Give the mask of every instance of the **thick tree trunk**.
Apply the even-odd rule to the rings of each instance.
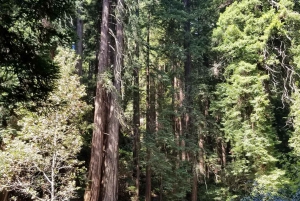
[[[104,165],[104,175],[103,184],[104,188],[103,197],[103,201],[118,201],[118,166],[119,132],[120,125],[119,120],[120,108],[119,104],[121,89],[121,71],[123,64],[123,24],[122,20],[123,12],[124,0],[118,0],[115,14],[116,16],[116,36],[115,41],[114,64],[114,85],[115,89],[112,93],[111,98],[110,114],[108,128],[108,139],[107,144],[106,155]]]
[[[107,146],[105,155],[104,164],[104,173],[102,181],[103,183],[103,194],[102,192],[103,201],[117,201],[118,199],[118,161],[119,133],[119,121],[118,117],[119,109],[118,107],[119,101],[118,102],[119,97],[117,93],[113,92],[111,98],[110,114],[108,128]]]
[[[98,68],[98,79],[97,83],[95,103],[94,124],[94,130],[92,139],[91,156],[88,179],[89,177],[89,184],[86,190],[84,201],[98,201],[100,196],[100,187],[102,176],[103,151],[104,147],[104,136],[106,132],[106,128],[108,111],[107,107],[108,101],[108,96],[105,89],[104,85],[104,81],[99,77],[107,70],[108,64],[108,43],[109,35],[108,30],[109,8],[109,0],[103,0],[102,13],[101,32],[100,49],[98,59],[99,59]]]

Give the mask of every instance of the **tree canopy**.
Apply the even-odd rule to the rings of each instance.
[[[143,201],[252,200],[299,200],[300,112],[299,64],[300,60],[300,2],[292,0],[163,0],[159,1],[139,0],[78,0],[74,1],[62,0],[0,0],[0,117],[2,121],[0,128],[0,178],[0,200],[59,200],[76,199],[88,201]]]
[[[59,0],[55,1],[38,1],[0,0],[1,9],[0,14],[0,63],[1,73],[0,78],[1,82],[0,89],[0,101],[1,105],[12,105],[17,102],[32,100],[36,101],[46,96],[53,89],[55,80],[58,76],[59,71],[58,68],[51,59],[59,41],[65,41],[67,32],[70,25],[71,15],[74,11],[74,3],[68,0],[64,1]]]

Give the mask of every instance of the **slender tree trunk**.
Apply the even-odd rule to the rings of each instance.
[[[104,85],[104,81],[100,77],[107,70],[108,64],[108,45],[109,35],[108,30],[109,8],[109,0],[103,0],[102,10],[102,14],[100,42],[100,49],[98,57],[99,60],[98,65],[98,78],[96,90],[95,106],[94,121],[94,128],[92,140],[91,155],[90,165],[88,179],[89,177],[89,183],[85,193],[84,201],[98,201],[100,197],[100,187],[102,176],[102,171],[104,140],[104,136],[106,132],[106,128],[108,111],[107,107],[108,101],[108,96],[105,89]]]
[[[151,136],[149,135],[153,134],[152,129],[152,120],[151,111],[150,92],[151,89],[150,84],[150,70],[148,65],[147,70],[147,105],[146,124],[146,129],[148,141]],[[147,148],[147,154],[146,159],[147,163],[146,168],[146,192],[145,201],[151,201],[151,165],[149,164],[151,157],[151,152],[149,148]]]
[[[217,140],[218,150],[218,154],[221,164],[221,168],[224,168],[226,165],[226,143],[224,143],[222,138],[220,136]]]
[[[163,201],[163,180],[161,175],[160,178],[160,190],[159,197],[159,201]]]
[[[155,131],[156,124],[155,123],[156,116],[155,109],[155,89],[153,76],[151,75],[150,62],[150,11],[149,14],[148,19],[149,23],[147,33],[147,46],[148,44],[147,51],[147,99],[147,103],[146,126],[147,140],[149,141],[153,135]],[[145,201],[151,201],[151,166],[149,163],[151,159],[151,151],[148,147],[147,150],[147,154],[146,158],[147,162],[146,169],[146,190]]]
[[[188,143],[186,145],[188,148],[190,145],[190,143],[196,143],[195,138],[192,134],[191,136],[192,130],[192,126],[193,128],[191,117],[192,119],[191,113],[192,115],[192,104],[193,106],[191,94],[192,93],[191,72],[192,61],[191,56],[191,38],[190,40],[191,28],[190,19],[187,19],[184,25],[185,36],[184,37],[184,45],[185,55],[186,57],[184,62],[185,90],[185,96],[186,112],[184,116],[184,130],[186,134],[186,138]],[[192,165],[191,171],[192,176],[193,174],[191,183],[192,183],[191,201],[197,201],[197,192],[198,186],[196,170],[197,158],[196,154],[192,152],[188,151],[187,150],[186,156],[187,154],[187,159]],[[184,7],[187,14],[188,15],[190,14],[191,2],[190,0],[183,0]]]
[[[185,81],[185,85],[186,99],[190,98],[188,97],[191,95],[186,93],[191,91],[190,89],[189,80],[191,72],[191,63],[190,40],[190,32],[191,30],[190,21],[189,19],[185,22],[184,27],[185,34],[184,39],[184,44],[185,56],[186,56],[184,64]],[[184,5],[185,9],[188,14],[190,13],[190,0],[184,0]]]
[[[139,191],[140,181],[139,183],[140,177],[140,164],[139,160],[140,142],[140,103],[139,82],[139,67],[135,67],[133,71],[134,81],[133,102],[133,133],[134,137],[133,152],[134,170],[135,188],[136,186],[135,198],[133,198],[137,201],[139,200]],[[139,49],[137,45],[136,53],[137,61],[139,58]]]
[[[172,105],[174,113],[172,116],[173,116],[173,129],[175,141],[178,148],[180,147],[180,142],[179,127],[178,123],[180,120],[179,121],[177,115],[178,111],[178,107],[177,102],[178,102],[177,87],[177,79],[175,75],[172,81],[172,92],[173,90],[172,99]],[[179,168],[180,155],[179,148],[176,152],[176,168]],[[173,72],[175,72],[175,67],[173,64]]]
[[[193,170],[193,175],[192,190],[191,201],[197,201],[197,194],[198,188],[197,190],[198,186],[197,185],[198,181],[197,174],[195,170]]]
[[[182,111],[180,111],[183,105],[183,97],[180,79],[177,76],[177,65],[173,63],[173,72],[175,75],[173,79],[173,92],[172,103],[174,110],[173,121],[173,129],[175,140],[177,147],[175,152],[176,156],[175,168],[176,172],[180,167],[180,163],[185,160],[184,141],[183,136],[182,123],[182,119],[180,115],[177,115]],[[182,184],[178,183],[179,182],[174,182],[173,185],[173,194],[178,193],[178,190],[181,188]]]
[[[134,163],[133,177],[135,181],[135,188],[136,186],[135,192],[134,201],[139,201],[140,191],[139,186],[140,188],[140,160],[139,156],[140,146],[140,102],[139,81],[139,60],[140,56],[139,49],[139,42],[138,37],[140,37],[140,29],[138,20],[139,18],[139,0],[136,0],[136,16],[137,21],[135,25],[137,30],[136,37],[136,44],[134,66],[135,66],[133,70],[134,83],[133,98],[133,134],[134,138],[133,149],[133,165]]]
[[[199,167],[200,179],[200,183],[204,183],[204,178],[206,175],[205,166],[205,162],[204,155],[205,157],[204,148],[204,136],[201,134],[199,138],[200,138],[199,141]]]
[[[139,69],[135,67],[134,72],[134,83],[133,102],[133,132],[134,138],[133,151],[134,171],[135,186],[136,188],[135,196],[134,200],[137,201],[139,200],[140,172],[140,161],[139,157],[140,145],[140,105],[139,82]]]
[[[151,166],[148,164],[147,163],[146,170],[146,194],[145,201],[151,201]],[[147,157],[146,155],[147,159],[146,157],[147,162],[149,162],[151,158],[150,157],[150,150],[147,150]]]
[[[152,165],[148,164],[146,166],[146,192],[145,201],[151,201],[151,166]],[[149,149],[147,149],[147,154],[146,159],[148,163],[149,163],[149,162],[151,158],[151,153]]]
[[[76,49],[76,53],[79,57],[78,61],[77,59],[76,69],[79,76],[83,75],[82,74],[82,66],[83,48],[83,28],[84,24],[82,19],[80,15],[81,15],[81,8],[78,8],[77,13],[78,16],[77,17],[76,30],[78,39],[77,40]]]
[[[178,117],[179,134],[181,139],[180,138],[181,155],[181,160],[183,161],[187,160],[186,145],[184,133],[184,117],[180,116],[182,117]],[[177,80],[179,92],[179,102],[180,110],[184,109],[183,108],[184,96],[184,92],[182,80],[179,79]]]
[[[9,191],[3,190],[4,191],[0,192],[0,201],[8,201],[9,193]]]
[[[56,184],[55,180],[56,172],[56,164],[57,154],[55,150],[52,157],[51,172],[51,201],[52,201],[56,200],[55,193],[55,188]],[[57,138],[56,131],[55,129],[53,141],[53,146],[56,147],[57,143]]]
[[[174,130],[176,143],[178,147],[177,158],[178,161],[185,161],[186,159],[185,142],[185,138],[183,135],[183,120],[182,116],[176,115],[174,119]],[[183,106],[184,96],[184,92],[182,82],[176,75],[173,80],[174,96],[172,102],[175,113],[179,114],[180,113]],[[176,64],[175,66],[175,72],[176,70]],[[176,101],[176,105],[175,103]]]
[[[222,150],[222,167],[226,167],[226,144],[223,142],[221,142]]]
[[[183,130],[185,134],[186,139],[188,139],[191,137],[190,134],[190,122],[191,104],[191,86],[190,81],[191,67],[191,63],[190,42],[190,20],[187,20],[184,24],[184,33],[185,31],[184,40],[185,59],[184,64],[184,94],[185,112],[182,119]],[[183,0],[185,10],[189,15],[190,11],[190,0]],[[186,152],[186,157],[185,159],[189,161],[191,156],[189,152]],[[183,143],[182,145],[187,147],[189,146],[185,141],[181,142]]]

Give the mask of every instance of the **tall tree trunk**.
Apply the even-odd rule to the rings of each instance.
[[[146,123],[146,127],[147,137],[149,141],[150,136],[152,133],[152,129],[150,128],[154,125],[151,125],[152,121],[151,112],[150,91],[150,71],[150,67],[148,63],[147,70],[147,106]],[[147,148],[147,154],[146,159],[147,163],[146,168],[146,190],[145,201],[151,201],[151,164],[150,166],[151,153],[149,148]]]
[[[76,49],[76,53],[79,57],[78,61],[77,59],[76,69],[79,76],[83,75],[82,74],[82,66],[83,48],[83,28],[84,24],[82,19],[81,16],[81,12],[82,14],[81,8],[78,8],[77,11],[77,17],[76,30],[78,39],[77,40]],[[82,5],[82,2],[81,3]]]
[[[190,81],[191,67],[191,63],[190,42],[190,20],[188,19],[184,24],[184,33],[185,31],[184,38],[184,48],[185,52],[184,71],[184,92],[185,112],[182,119],[182,122],[183,128],[185,135],[186,139],[190,138],[190,122],[191,104],[191,85]],[[189,15],[190,11],[190,0],[183,0],[185,10]],[[189,152],[187,150],[186,155],[186,160],[188,160],[189,161],[191,156]],[[184,146],[188,147],[189,146],[186,142],[182,142]]]
[[[135,196],[134,200],[138,201],[139,199],[140,173],[139,150],[140,152],[140,103],[139,82],[139,67],[135,67],[133,71],[134,81],[133,102],[133,132],[134,138],[133,151],[134,171],[135,186],[136,188]],[[138,59],[139,57],[139,51],[137,46],[136,55]]]
[[[184,24],[184,31],[185,33],[184,38],[184,42],[185,58],[184,65],[185,87],[185,97],[186,111],[184,117],[184,131],[186,134],[186,138],[188,143],[186,143],[186,147],[192,146],[188,144],[195,142],[194,141],[194,137],[191,135],[192,129],[192,119],[191,121],[192,105],[193,105],[192,101],[191,92],[192,94],[191,71],[191,61],[192,63],[191,56],[191,38],[190,40],[191,28],[190,19],[186,19],[185,23]],[[196,154],[190,151],[187,151],[187,159],[192,165],[191,172],[192,176],[193,174],[191,183],[192,183],[191,201],[197,201],[197,187],[198,189],[197,182],[198,184],[197,179],[196,169],[197,159]],[[184,7],[188,17],[189,17],[191,5],[191,1],[189,0],[183,0]]]
[[[189,100],[190,95],[188,92],[192,91],[190,89],[189,80],[191,72],[191,61],[190,42],[190,36],[191,28],[190,21],[188,18],[187,20],[184,24],[184,33],[185,31],[184,42],[185,57],[184,65],[185,81],[185,85],[186,99]],[[189,15],[190,11],[190,0],[184,0],[184,4],[185,10]]]
[[[94,128],[92,140],[91,156],[88,179],[89,179],[89,184],[87,189],[85,193],[84,201],[98,201],[100,196],[100,186],[102,177],[102,171],[104,140],[104,136],[106,132],[106,129],[108,110],[107,106],[108,102],[108,96],[104,84],[104,80],[98,76],[96,91],[95,105],[94,122]],[[104,74],[107,69],[108,65],[108,45],[109,35],[108,30],[109,8],[109,0],[103,0],[102,7],[102,13],[100,49],[98,57],[99,60],[98,65],[98,75]]]
[[[175,75],[174,78],[172,80],[172,92],[173,90],[172,97],[172,106],[174,113],[172,116],[173,118],[173,129],[174,137],[177,147],[179,148],[180,137],[180,131],[178,122],[179,122],[178,118],[176,114],[178,113],[178,108],[177,104],[178,96],[176,91],[177,89],[177,80]],[[179,168],[179,162],[180,158],[179,149],[178,150],[174,153],[176,153],[176,168]],[[175,72],[175,65],[172,66],[173,72]]]
[[[115,90],[111,92],[111,103],[109,116],[107,145],[105,161],[104,162],[104,173],[103,184],[104,188],[103,197],[103,201],[118,201],[118,172],[119,134],[120,122],[119,124],[120,112],[120,106],[121,82],[121,71],[123,64],[123,24],[124,0],[118,0],[117,5],[115,9],[116,21],[116,28],[114,60],[114,86]]]
[[[138,37],[140,37],[140,29],[138,20],[139,18],[139,0],[136,0],[136,16],[137,21],[135,25],[137,29],[136,33],[136,37],[137,41],[136,40],[135,55],[134,65],[133,74],[134,80],[133,101],[133,134],[134,138],[133,149],[133,165],[134,163],[133,177],[135,181],[135,185],[136,189],[135,190],[134,201],[138,201],[139,199],[140,189],[139,191],[140,183],[140,161],[139,157],[140,145],[140,102],[139,81],[139,60],[140,56],[139,49],[139,42]]]
[[[146,122],[146,126],[147,140],[150,141],[153,136],[155,132],[156,125],[155,122],[156,118],[155,107],[155,88],[154,82],[153,75],[151,75],[150,62],[150,23],[151,17],[149,11],[148,21],[149,23],[147,33],[147,85],[147,100]],[[147,154],[146,158],[147,162],[146,169],[146,192],[145,201],[151,201],[151,166],[149,162],[150,162],[151,158],[151,151],[148,147],[147,150]]]
[[[133,72],[134,78],[134,82],[133,101],[133,133],[134,137],[133,152],[134,170],[135,188],[136,186],[135,196],[134,200],[137,201],[139,200],[139,191],[140,181],[139,183],[140,177],[140,161],[139,157],[140,145],[140,105],[139,83],[139,71],[138,67],[136,67]]]
[[[176,74],[173,79],[173,92],[172,103],[174,112],[173,117],[173,128],[174,136],[177,147],[175,150],[176,158],[175,166],[176,172],[180,167],[180,165],[181,161],[185,161],[185,142],[183,138],[182,117],[179,115],[181,111],[180,111],[183,105],[183,93],[182,84],[181,80],[177,77],[177,65],[173,63],[173,73]],[[178,193],[178,191],[182,186],[183,185],[177,182],[173,182],[173,194]]]

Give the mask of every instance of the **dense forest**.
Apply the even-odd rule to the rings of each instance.
[[[300,201],[300,2],[296,0],[0,0],[0,201],[62,201],[66,200],[103,201],[227,201],[261,201],[265,200],[284,201]]]

